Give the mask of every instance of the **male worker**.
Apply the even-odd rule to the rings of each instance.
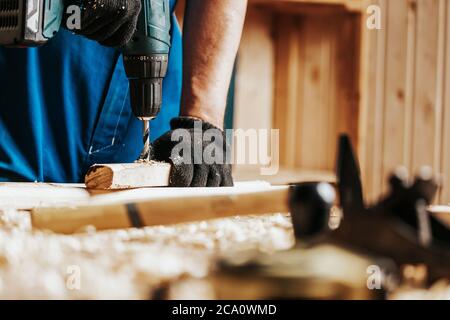
[[[131,39],[141,7],[140,0],[66,0],[66,5],[79,4],[82,9],[81,29],[73,33],[63,29],[46,45],[38,48],[22,49],[0,48],[0,181],[80,182],[89,167],[95,163],[127,163],[136,160],[142,148],[142,122],[132,115],[128,91],[128,81],[125,74],[119,48]],[[233,184],[229,165],[218,163],[195,163],[189,159],[174,162],[170,157],[176,142],[171,141],[171,131],[180,128],[188,129],[193,144],[205,147],[206,143],[193,134],[195,121],[204,129],[222,128],[228,87],[243,25],[246,7],[246,0],[188,0],[184,22],[183,51],[181,43],[181,34],[173,16],[172,21],[172,42],[168,74],[164,81],[162,110],[158,118],[152,122],[152,138],[160,137],[154,144],[154,155],[157,160],[172,161],[171,186],[229,186]],[[172,12],[177,0],[171,0],[170,4]]]

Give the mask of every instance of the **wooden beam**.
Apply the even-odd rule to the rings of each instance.
[[[161,187],[168,186],[171,167],[169,163],[152,162],[150,163],[114,164],[110,164],[94,165],[88,172],[85,178],[85,182],[87,189],[104,190],[112,190],[151,187]]]
[[[0,210],[6,210],[10,209],[15,210],[30,210],[33,208],[43,206],[69,206],[77,203],[81,203],[89,200],[90,196],[89,192],[87,192],[82,184],[57,184],[35,183],[0,183]]]
[[[192,192],[178,197],[157,197],[135,202],[126,200],[115,202],[114,198],[121,198],[120,193],[107,196],[107,201],[101,196],[97,196],[96,200],[92,199],[91,204],[86,204],[78,207],[36,208],[31,211],[31,217],[33,228],[49,230],[57,233],[70,234],[82,231],[85,226],[93,226],[98,230],[106,230],[148,226],[167,225],[244,215],[253,215],[273,213],[289,213],[288,198],[288,186],[283,187],[256,187],[261,191],[252,191],[255,187],[247,188],[212,188],[184,189]]]

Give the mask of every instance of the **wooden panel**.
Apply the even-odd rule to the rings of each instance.
[[[443,188],[441,191],[440,203],[450,203],[450,4],[446,3],[446,7],[444,8],[446,24],[445,25],[446,29],[445,40],[445,65],[444,69],[445,71],[444,96],[443,94],[444,102],[444,106],[442,120],[443,118],[442,139],[442,150],[441,163],[442,167],[441,171],[443,174]]]
[[[356,15],[348,14],[338,14],[329,17],[317,16],[293,16],[281,15],[276,19],[277,23],[276,88],[274,114],[274,127],[280,129],[280,149],[281,155],[280,160],[282,167],[312,170],[333,170],[335,165],[335,153],[337,137],[340,132],[348,132],[356,143],[357,134],[358,110],[357,64],[359,51],[357,47],[358,19]]]
[[[405,165],[413,174],[423,165],[432,166],[438,174],[442,171],[445,182],[450,174],[448,164],[448,131],[449,122],[448,115],[449,103],[448,92],[450,88],[448,84],[448,65],[449,27],[448,2],[444,0],[380,0],[367,2],[367,4],[378,4],[382,7],[383,30],[368,30],[363,26],[365,45],[362,67],[362,104],[360,128],[360,151],[362,155],[364,180],[369,198],[375,198],[386,189],[386,177],[397,165]],[[440,203],[449,201],[448,192],[445,188],[441,193]]]
[[[295,167],[296,153],[297,138],[298,112],[298,104],[301,87],[299,83],[300,79],[300,50],[299,52],[300,39],[297,32],[300,30],[300,24],[294,17],[281,15],[276,17],[276,54],[275,59],[276,63],[275,94],[275,101],[273,113],[274,128],[280,130],[280,164],[287,168],[291,168]]]
[[[335,25],[331,25],[333,44],[333,48],[331,56],[331,69],[336,68],[334,78],[330,79],[333,86],[325,90],[325,94],[329,91],[334,93],[330,95],[330,102],[335,105],[331,107],[329,122],[332,129],[330,130],[327,152],[328,163],[334,163],[336,155],[337,141],[337,135],[343,133],[348,133],[354,146],[357,147],[359,143],[358,139],[360,102],[359,81],[359,60],[360,56],[361,36],[359,27],[361,22],[361,16],[358,14],[350,14],[338,17]]]
[[[304,93],[300,100],[296,100],[296,106],[301,112],[296,120],[298,124],[296,165],[303,168],[318,169],[324,169],[328,168],[327,155],[329,131],[334,128],[327,117],[327,113],[332,110],[331,99],[332,93],[325,95],[325,90],[332,89],[330,78],[335,74],[331,68],[331,53],[333,40],[330,35],[331,34],[329,25],[324,23],[323,19],[319,19],[314,17],[306,17],[303,32],[304,44],[301,49],[304,54],[300,59],[303,66],[303,71],[299,70],[303,81],[297,89]]]
[[[437,71],[438,21],[438,0],[417,0],[417,41],[415,86],[414,101],[414,118],[413,123],[414,127],[413,136],[412,163],[412,168],[417,169],[422,165],[433,166],[435,163],[435,152],[438,147],[435,135],[435,130],[438,119],[436,119],[438,106],[436,100],[437,82],[436,84]]]
[[[438,172],[442,173],[443,185],[438,202],[450,203],[450,4],[447,0],[361,0],[361,12],[371,4],[381,6],[382,30],[368,30],[365,17],[359,22],[356,14],[350,14],[338,6],[320,6],[322,14],[316,14],[312,11],[284,11],[268,5],[256,6],[277,15],[275,30],[275,80],[276,85],[275,100],[274,127],[281,129],[281,164],[290,169],[329,170],[334,167],[334,136],[339,132],[351,132],[358,147],[367,199],[373,200],[386,190],[386,177],[399,165],[404,165],[414,174],[422,165],[430,165]],[[292,7],[296,1],[277,1],[285,3]],[[360,64],[357,60],[359,48],[362,52]],[[357,76],[351,76],[360,69],[360,84]],[[358,29],[363,33],[359,42]],[[302,1],[303,5],[316,1]],[[358,88],[361,93],[358,102]]]
[[[410,159],[409,154],[406,150],[406,143],[407,137],[410,133],[405,132],[407,126],[404,121],[411,112],[411,105],[406,103],[407,81],[407,76],[411,78],[411,75],[407,75],[408,47],[408,6],[406,1],[390,1],[386,3],[386,39],[385,62],[386,66],[384,100],[384,112],[383,131],[380,136],[382,145],[382,151],[381,183],[384,190],[386,187],[386,181],[385,177],[397,166],[402,165],[409,166]]]
[[[375,119],[374,115],[375,105],[375,91],[372,84],[377,82],[377,72],[379,69],[377,66],[377,58],[378,54],[376,50],[378,39],[377,32],[373,30],[368,30],[365,25],[366,17],[365,15],[362,20],[360,28],[363,30],[361,38],[361,58],[360,65],[361,69],[360,82],[361,101],[360,102],[358,139],[359,137],[358,153],[360,161],[362,178],[364,183],[364,188],[366,197],[374,194],[375,183],[374,180],[374,148],[376,135],[374,134],[375,130]],[[365,5],[378,4],[378,1],[372,0],[367,0]]]

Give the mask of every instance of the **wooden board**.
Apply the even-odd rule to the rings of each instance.
[[[155,199],[164,199],[168,198],[173,199],[181,197],[204,195],[208,193],[215,194],[224,194],[244,191],[257,191],[268,190],[271,188],[269,183],[261,181],[248,181],[246,182],[235,182],[235,187],[231,188],[174,188],[166,187],[160,188],[156,187],[122,190],[105,190],[98,192],[95,190],[86,190],[85,184],[62,184],[40,183],[0,183],[0,211],[11,210],[17,210],[28,211],[35,208],[66,207],[70,207],[88,205],[108,205],[127,202],[137,202]]]
[[[45,208],[36,208],[31,211],[32,224],[34,228],[49,230],[54,232],[69,234],[81,231],[87,226],[93,226],[98,230],[121,229],[136,227],[167,225],[223,218],[241,215],[255,215],[273,213],[288,213],[288,187],[277,187],[263,188],[259,190],[232,188],[221,188],[185,189],[191,191],[183,195],[178,194],[175,199],[173,196],[153,197],[144,200],[136,201],[111,199],[114,203],[102,202],[102,198],[92,199],[91,203],[80,206]]]
[[[442,120],[444,125],[442,129],[442,150],[441,161],[443,177],[443,186],[440,199],[441,203],[445,203],[450,204],[450,4],[447,4],[445,10],[447,24],[446,24],[445,54],[445,72],[444,103],[444,107]]]
[[[379,169],[382,173],[381,177],[383,181],[379,181],[378,188],[383,187],[385,190],[387,181],[385,177],[390,174],[390,170],[400,165],[408,166],[410,154],[406,139],[411,139],[411,134],[406,120],[412,118],[412,106],[410,102],[410,98],[412,90],[410,86],[407,88],[408,79],[412,78],[412,75],[407,73],[408,68],[409,56],[413,53],[408,51],[408,4],[404,1],[391,1],[387,3],[386,18],[388,22],[386,26],[385,36],[386,46],[390,50],[385,50],[385,56],[386,72],[384,75],[386,85],[382,96],[378,98],[381,106],[385,104],[387,108],[377,107],[384,111],[383,117],[384,119],[384,131],[380,137],[380,143],[378,147],[381,151],[381,156],[377,159],[382,161],[383,165]]]
[[[36,207],[41,207],[73,205],[75,203],[82,203],[89,200],[90,196],[89,192],[86,191],[83,184],[57,184],[35,183],[0,183],[0,210],[29,210]]]
[[[431,166],[438,171],[439,167],[435,156],[437,151],[440,147],[439,142],[435,135],[436,127],[441,120],[438,116],[441,106],[439,101],[441,97],[438,94],[437,88],[438,56],[438,45],[439,31],[438,27],[439,15],[439,0],[417,0],[417,27],[416,54],[415,79],[414,108],[412,158],[412,169],[416,170],[421,166]]]
[[[93,165],[86,175],[85,180],[86,187],[89,189],[100,190],[111,190],[137,188],[148,187],[163,187],[169,185],[169,181],[171,165],[167,163],[153,162],[149,163],[115,164],[111,164]]]

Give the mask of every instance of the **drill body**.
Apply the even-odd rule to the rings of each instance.
[[[32,47],[44,44],[56,34],[60,27],[64,9],[63,0],[0,0],[0,45],[11,47]]]
[[[150,159],[150,121],[158,115],[162,104],[162,82],[167,73],[169,52],[171,43],[170,31],[171,27],[169,0],[136,0],[141,2],[141,9],[138,19],[136,30],[131,40],[122,48],[125,69],[130,85],[130,95],[132,111],[136,117],[144,121],[144,150],[141,155],[141,159]],[[44,44],[54,36],[60,28],[64,10],[64,0],[0,0],[0,46],[15,47],[32,47]]]
[[[130,82],[130,91],[131,105],[135,116],[144,121],[148,121],[156,117],[160,110],[162,102],[162,83],[167,71],[169,54],[171,41],[170,32],[171,25],[170,18],[170,9],[169,0],[141,0],[141,10],[136,31],[132,39],[123,49],[123,57],[125,70]]]

